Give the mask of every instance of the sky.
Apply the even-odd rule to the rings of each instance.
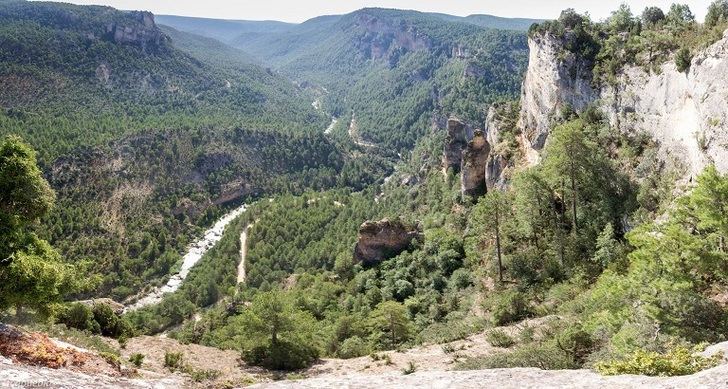
[[[600,0],[64,0],[76,4],[101,4],[127,10],[147,10],[157,14],[164,14],[229,19],[258,20],[277,20],[298,23],[320,15],[342,14],[366,7],[379,7],[417,10],[431,12],[439,12],[461,16],[473,14],[490,14],[499,16],[550,19],[558,17],[560,11],[566,8],[573,8],[581,12],[589,12],[593,19],[604,19],[623,2],[627,3],[635,13],[639,13],[648,5],[655,5],[667,10],[672,2],[679,1],[689,5],[700,21],[703,19],[708,6],[712,0]]]

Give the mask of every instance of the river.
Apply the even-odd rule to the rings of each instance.
[[[202,258],[208,250],[215,246],[221,239],[225,229],[231,222],[247,210],[248,204],[243,205],[231,211],[220,218],[211,228],[206,231],[201,239],[191,244],[183,258],[183,262],[179,272],[171,276],[167,283],[163,287],[158,287],[145,295],[134,303],[126,307],[124,311],[128,312],[159,303],[165,294],[174,292],[179,289],[182,283],[188,275],[190,271]]]

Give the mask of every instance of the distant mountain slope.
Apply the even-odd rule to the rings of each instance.
[[[346,121],[351,122],[351,112],[355,113],[358,133],[366,140],[397,150],[408,149],[433,125],[439,126],[440,118],[452,114],[460,115],[474,126],[482,126],[488,104],[498,100],[515,98],[518,94],[528,51],[525,32],[489,29],[454,17],[410,11],[368,8],[347,15],[323,17],[310,20],[284,32],[261,34],[243,34],[232,43],[293,79],[321,87],[325,92],[322,97],[324,109],[337,116],[346,116]]]
[[[355,167],[353,172],[342,174],[351,158],[322,132],[331,119],[313,108],[309,94],[283,77],[250,62],[245,53],[211,39],[157,27],[151,12],[124,12],[106,7],[10,0],[0,2],[0,137],[17,133],[38,150],[42,168],[58,196],[57,205],[36,232],[51,242],[67,260],[86,264],[87,274],[103,278],[96,293],[121,299],[168,275],[191,237],[230,205],[257,195],[341,185],[363,186],[369,181],[368,167]],[[372,169],[387,169],[383,163]]]
[[[484,14],[477,14],[461,17],[443,14],[432,14],[444,19],[442,20],[464,22],[474,24],[486,28],[506,30],[527,31],[533,24],[542,22],[545,20],[539,19],[517,18],[507,18]]]
[[[232,47],[216,39],[192,33],[179,31],[169,26],[159,25],[160,29],[168,36],[172,39],[172,45],[176,48],[194,57],[208,62],[214,65],[243,69],[247,69],[254,65],[260,65],[260,61],[249,54],[237,48]]]
[[[225,42],[229,42],[244,33],[274,33],[286,31],[296,26],[296,24],[274,21],[261,21],[229,20],[204,18],[168,15],[156,15],[156,19],[159,24],[169,26],[178,30],[212,38]]]
[[[176,42],[157,27],[152,14],[141,12],[122,12],[106,7],[85,7],[56,3],[9,1],[0,3],[0,102],[6,113],[0,116],[0,135],[9,132],[24,134],[33,131],[33,144],[40,149],[41,159],[48,160],[81,145],[96,145],[150,125],[178,123],[183,116],[193,121],[210,123],[257,122],[268,128],[295,126],[317,128],[325,125],[325,118],[314,111],[308,98],[285,78],[275,75],[258,66],[220,67],[220,63],[245,62],[244,53],[182,34],[175,34]],[[51,120],[53,131],[45,131]]]

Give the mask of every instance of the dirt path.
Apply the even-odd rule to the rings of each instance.
[[[252,228],[253,222],[244,228],[240,236],[240,261],[237,268],[237,284],[244,283],[246,279],[246,266],[247,244],[247,238],[249,231]]]

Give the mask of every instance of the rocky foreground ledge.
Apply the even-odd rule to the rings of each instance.
[[[572,370],[548,371],[531,368],[518,368],[469,371],[428,371],[405,375],[394,373],[379,375],[352,374],[338,377],[315,378],[292,381],[280,381],[260,384],[251,387],[268,389],[283,388],[349,388],[347,389],[420,387],[427,388],[492,388],[505,389],[540,388],[592,388],[596,389],[649,388],[653,389],[668,388],[728,388],[728,365],[722,365],[690,376],[672,377],[619,376],[605,377],[588,370]],[[3,364],[0,360],[0,388],[21,388],[31,386],[76,389],[117,388],[143,388],[156,389],[185,387],[185,383],[178,377],[173,376],[150,380],[144,380],[83,374],[73,371]]]
[[[404,388],[408,387],[433,388],[496,388],[500,389],[547,388],[592,388],[596,389],[649,388],[653,389],[666,388],[728,388],[728,365],[722,365],[690,376],[672,377],[619,376],[606,377],[589,370],[572,370],[548,371],[531,368],[517,368],[470,371],[430,371],[405,375],[390,374],[377,376],[367,375],[350,375],[343,377],[316,378],[294,381],[281,381],[257,385],[252,388],[346,388],[353,389],[378,388]]]

